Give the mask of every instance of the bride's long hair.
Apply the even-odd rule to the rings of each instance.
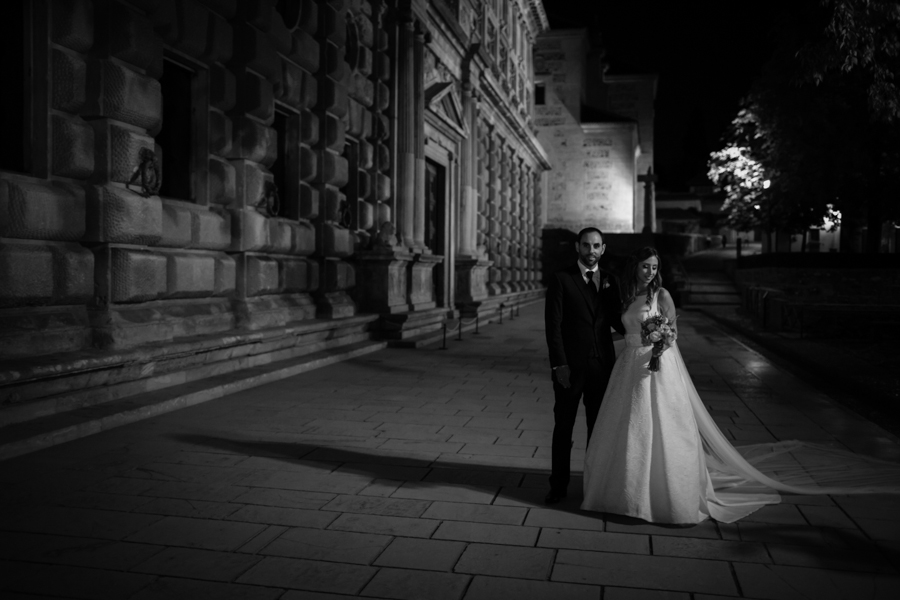
[[[623,313],[637,299],[638,287],[637,277],[640,264],[651,257],[656,257],[658,261],[658,269],[656,275],[649,283],[646,290],[646,301],[648,305],[652,304],[653,295],[662,287],[661,259],[655,248],[648,246],[634,252],[626,263],[620,287],[620,293]]]

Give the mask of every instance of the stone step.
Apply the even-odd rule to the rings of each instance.
[[[740,296],[737,294],[697,294],[691,293],[687,305],[718,305],[722,304],[733,305],[740,305]]]
[[[64,412],[53,414],[0,428],[0,460],[24,454],[80,438],[109,429],[222,397],[226,395],[269,383],[386,348],[386,342],[363,341],[264,365],[226,373],[117,400]]]
[[[704,293],[737,293],[733,284],[696,284],[692,282],[688,287],[691,294]]]

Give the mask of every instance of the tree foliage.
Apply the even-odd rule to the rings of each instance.
[[[868,221],[871,249],[876,249],[882,221],[900,218],[898,203],[900,199],[900,102],[894,79],[900,42],[900,10],[896,3],[879,0],[818,0],[788,4],[778,21],[772,58],[746,97],[725,138],[723,149],[711,155],[709,176],[726,194],[725,210],[729,224],[742,231],[756,227],[798,233],[821,223],[833,207],[853,222]]]

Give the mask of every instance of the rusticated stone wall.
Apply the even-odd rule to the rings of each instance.
[[[382,315],[377,335],[402,338],[433,330],[454,311],[487,313],[503,300],[537,298],[541,177],[548,164],[531,127],[531,43],[546,24],[537,0],[509,0],[510,10],[479,0],[170,0],[14,0],[22,3],[31,74],[26,76],[28,126],[33,142],[24,172],[0,165],[0,360],[64,354],[92,351],[92,360],[123,350],[147,347],[150,362],[157,349],[195,339],[227,339],[236,332],[272,331],[317,319],[338,323],[364,313]],[[444,206],[426,208],[424,172],[439,136]],[[427,224],[442,223],[443,247],[429,248],[424,237]],[[186,107],[183,124],[171,115],[172,107]],[[171,186],[187,163],[185,185]]]

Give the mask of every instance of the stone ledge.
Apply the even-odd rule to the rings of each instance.
[[[383,342],[363,341],[337,349],[325,350],[307,355],[302,362],[290,358],[261,367],[252,367],[131,397],[117,402],[85,407],[76,410],[35,419],[25,424],[19,423],[0,428],[0,461],[137,421],[222,397],[235,392],[262,385],[379,350],[386,346]]]

